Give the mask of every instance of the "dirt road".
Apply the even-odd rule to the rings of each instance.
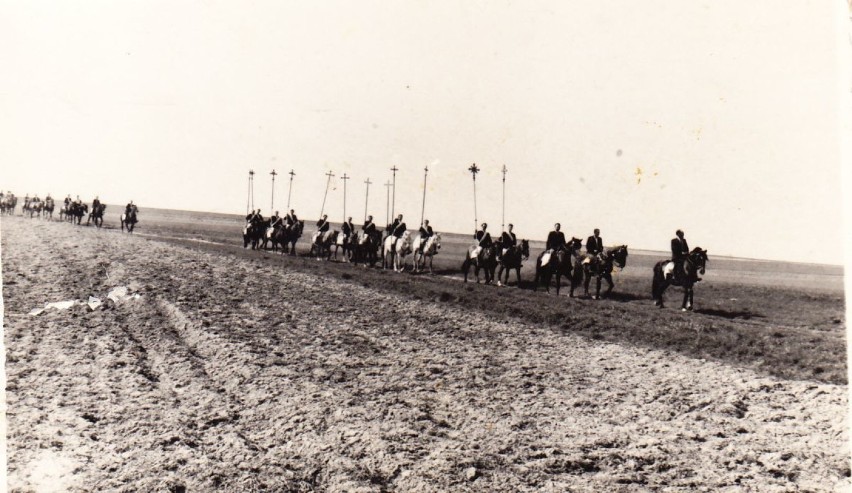
[[[642,491],[650,489],[718,490],[745,487],[771,491],[802,489],[827,492],[848,484],[847,386],[777,379],[669,352],[597,342],[512,319],[498,319],[438,302],[416,300],[365,287],[356,281],[283,270],[264,262],[208,253],[122,234],[51,223],[2,218],[2,256],[8,411],[9,487],[15,492],[54,486],[61,491],[227,490],[344,491]],[[46,302],[104,296],[114,286],[127,286],[142,297],[88,311],[82,306],[30,316],[28,312]]]

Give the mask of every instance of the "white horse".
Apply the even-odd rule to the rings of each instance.
[[[317,260],[319,260],[323,257],[330,261],[331,253],[331,247],[337,240],[339,232],[335,230],[330,230],[323,233],[317,231],[313,234],[311,242],[312,244],[310,254],[316,253]]]
[[[412,246],[414,254],[414,269],[416,273],[425,269],[426,257],[429,257],[429,273],[433,272],[432,264],[434,256],[437,254],[441,246],[441,237],[440,233],[435,233],[427,239],[421,251],[422,236],[418,235],[414,240]]]
[[[403,272],[405,268],[405,256],[412,253],[411,244],[411,233],[407,230],[399,239],[391,235],[386,237],[383,243],[383,268],[390,264],[396,272]],[[388,261],[389,254],[391,257],[391,261]]]

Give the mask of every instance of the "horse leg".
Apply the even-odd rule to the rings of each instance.
[[[600,293],[602,282],[601,276],[597,276],[596,289],[596,294],[595,299],[600,299]]]
[[[687,311],[687,305],[689,298],[689,293],[691,289],[691,287],[686,285],[684,287],[684,293],[682,305],[682,311]]]
[[[584,294],[586,297],[590,297],[589,288],[589,287],[591,280],[591,273],[587,271],[584,274]]]
[[[468,275],[469,273],[470,263],[466,258],[462,266],[462,270],[464,274],[464,283],[468,282]]]
[[[692,311],[694,306],[693,300],[694,292],[694,291],[691,285],[689,291],[689,299],[688,303],[687,308],[688,311]]]

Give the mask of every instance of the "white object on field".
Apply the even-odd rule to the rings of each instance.
[[[129,297],[127,291],[128,291],[126,286],[120,286],[112,289],[108,292],[107,298],[115,302],[123,301]]]
[[[90,296],[88,299],[87,305],[89,309],[89,310],[93,311],[99,307],[101,304],[102,306],[102,301],[98,298]]]
[[[64,301],[46,303],[43,308],[36,308],[30,311],[28,315],[35,316],[40,314],[49,309],[65,310],[70,308],[79,302],[76,300],[66,300]]]

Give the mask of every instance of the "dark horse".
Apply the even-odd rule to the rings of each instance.
[[[464,274],[464,282],[467,282],[470,267],[474,265],[474,271],[477,283],[479,283],[479,273],[481,269],[485,272],[485,283],[490,284],[494,278],[494,272],[496,268],[496,246],[492,245],[487,247],[482,247],[477,256],[472,256],[476,248],[472,247],[466,252],[466,257],[461,268]]]
[[[245,248],[251,244],[252,251],[253,250],[257,249],[263,237],[265,232],[269,226],[270,222],[269,220],[259,221],[247,223],[243,231],[244,247]]]
[[[564,246],[559,248],[551,254],[550,258],[546,265],[541,265],[542,258],[545,252],[539,255],[536,261],[536,273],[534,283],[534,289],[537,290],[539,284],[544,284],[548,293],[550,290],[550,284],[554,274],[556,278],[556,294],[559,294],[561,287],[561,278],[564,276],[570,280],[572,273],[572,257],[576,255],[583,243],[580,239],[572,237]]]
[[[615,266],[621,269],[625,267],[628,254],[628,250],[626,245],[622,245],[614,248],[605,250],[595,255],[582,255],[576,259],[571,284],[569,296],[573,297],[575,289],[585,277],[584,288],[585,296],[589,296],[589,283],[594,276],[597,280],[596,294],[592,299],[600,299],[601,295],[601,280],[604,279],[608,282],[608,288],[604,294],[605,297],[610,294],[614,287],[612,277],[612,273]]]
[[[511,270],[514,269],[517,275],[517,286],[520,287],[521,281],[520,270],[522,266],[522,261],[528,259],[530,254],[529,249],[529,241],[525,239],[521,239],[520,245],[510,246],[498,261],[499,267],[497,275],[497,282],[498,286],[508,284],[508,280]],[[505,279],[501,282],[505,271]],[[502,248],[502,245],[498,244],[498,248]]]
[[[132,233],[138,221],[137,217],[138,209],[134,204],[129,211],[122,214],[120,219],[122,231],[126,228],[129,233]]]
[[[379,252],[382,244],[381,231],[374,230],[369,233],[363,231],[359,231],[355,240],[354,249],[352,259],[353,263],[363,263],[368,265],[374,267],[377,262],[379,257]]]
[[[70,217],[70,220],[73,225],[76,221],[76,225],[80,225],[84,216],[88,213],[88,204],[72,203],[70,206],[70,210],[66,213],[66,217]]]
[[[666,260],[656,263],[653,269],[652,295],[655,301],[655,305],[661,308],[663,307],[663,294],[669,285],[680,286],[684,288],[684,294],[682,306],[682,311],[691,311],[693,307],[693,285],[700,280],[697,274],[704,274],[708,260],[707,251],[696,246],[688,255],[684,263],[684,272],[682,276],[674,277],[674,261]]]
[[[280,245],[282,249],[282,254],[286,254],[295,255],[295,244],[302,234],[304,222],[305,221],[301,220],[291,225],[287,225],[276,227],[269,238],[272,242],[272,247],[273,251],[277,251],[277,246]],[[264,238],[264,249],[266,245],[266,238]]]
[[[93,220],[96,227],[101,228],[103,224],[103,219],[106,207],[106,204],[99,204],[98,206],[93,208],[89,215],[87,219],[87,227]]]
[[[52,219],[52,215],[55,207],[54,199],[50,198],[46,198],[44,204],[44,216],[50,219]]]

